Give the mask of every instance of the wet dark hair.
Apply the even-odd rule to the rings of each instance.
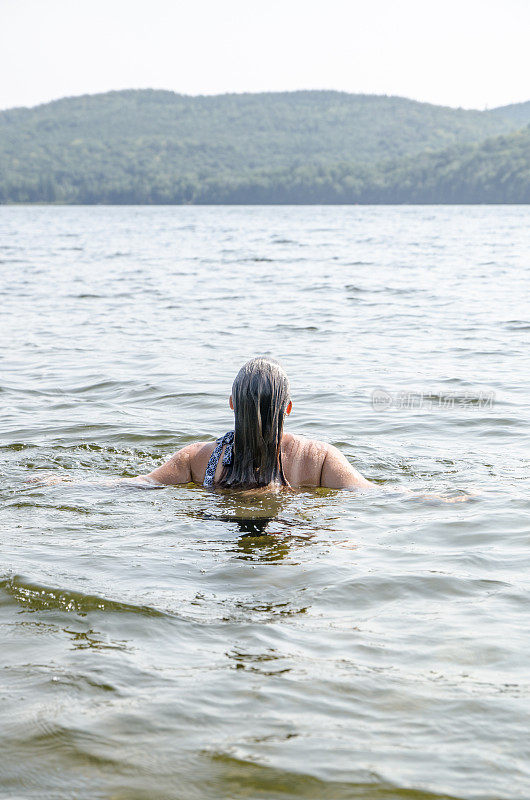
[[[285,412],[290,399],[289,381],[285,372],[279,363],[274,359],[266,357],[257,357],[247,362],[240,370],[233,383],[232,391],[235,419],[235,431],[232,462],[225,466],[218,485],[222,488],[237,489],[259,488],[274,484],[290,486],[283,473],[281,457],[281,445]]]

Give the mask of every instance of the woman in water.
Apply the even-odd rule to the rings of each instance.
[[[324,487],[336,489],[356,489],[374,486],[354,469],[340,451],[332,445],[283,432],[284,418],[292,411],[287,374],[276,360],[266,357],[257,357],[247,362],[240,370],[234,381],[229,404],[235,415],[235,429],[213,442],[192,443],[178,451],[163,465],[147,475],[123,480],[126,484],[148,487],[194,483],[223,489],[240,490],[286,487]]]

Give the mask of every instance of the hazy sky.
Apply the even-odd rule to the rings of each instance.
[[[35,104],[64,96],[126,88],[159,87],[189,94],[302,89],[336,89],[351,92],[394,94],[446,105],[480,108],[530,100],[530,0],[31,0],[0,0],[0,108]]]

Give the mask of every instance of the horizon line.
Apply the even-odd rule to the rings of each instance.
[[[458,111],[475,111],[482,113],[524,104],[530,102],[530,99],[491,107],[487,105],[483,108],[458,106],[453,106],[414,98],[402,95],[372,92],[351,92],[343,90],[330,88],[324,89],[310,89],[306,88],[277,90],[251,91],[232,91],[194,94],[176,91],[172,89],[148,87],[130,87],[125,88],[91,92],[84,92],[80,94],[58,96],[51,99],[38,102],[32,105],[20,105],[1,107],[0,113],[11,111],[26,110],[32,110],[47,105],[63,101],[91,97],[96,97],[114,93],[131,92],[156,92],[172,94],[176,96],[190,98],[215,98],[231,96],[249,96],[312,93],[332,93],[357,97],[374,97],[404,100],[418,104],[450,109]]]

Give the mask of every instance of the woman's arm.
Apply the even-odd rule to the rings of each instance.
[[[320,484],[323,487],[338,489],[353,489],[374,487],[376,485],[366,479],[354,468],[340,451],[335,447],[331,445],[326,445],[326,455],[322,466]]]
[[[195,443],[187,446],[178,451],[164,464],[146,475],[140,476],[135,480],[143,479],[158,485],[170,485],[185,484],[193,481],[192,460],[204,443]]]

